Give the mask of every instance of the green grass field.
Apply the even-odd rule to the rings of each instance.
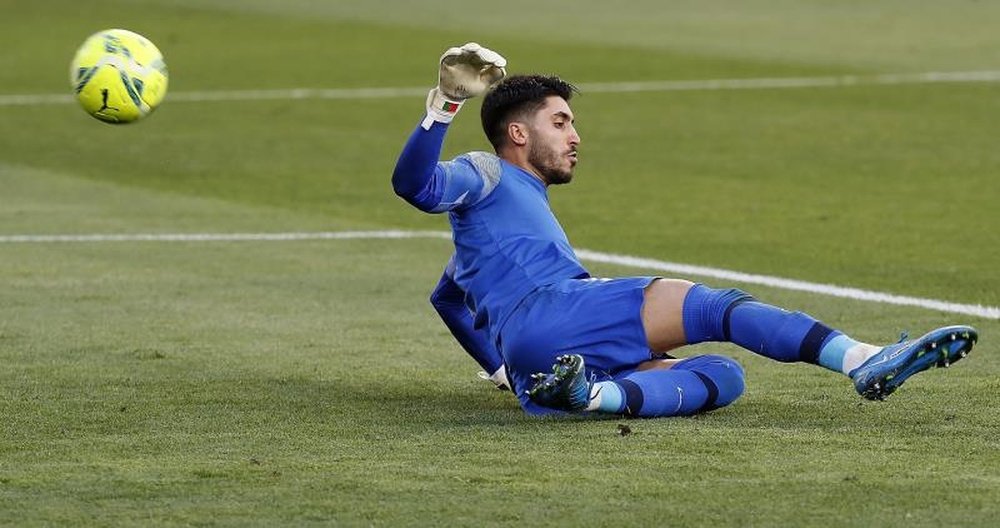
[[[845,378],[806,365],[779,365],[728,345],[704,345],[690,350],[735,356],[747,369],[748,391],[734,406],[692,419],[534,419],[523,416],[513,398],[486,385],[425,300],[451,250],[446,239],[397,240],[0,243],[0,525],[583,525],[992,526],[1000,512],[1000,320],[732,283],[776,304],[808,312],[864,341],[885,342],[956,321],[975,325],[982,339],[972,356],[949,370],[918,375],[885,403],[862,402]],[[626,9],[591,0],[494,4],[226,0],[42,0],[3,4],[0,33],[0,235],[319,232],[349,230],[446,230],[446,219],[417,213],[393,195],[388,181],[398,150],[423,113],[423,97],[186,101],[183,94],[255,89],[423,87],[434,85],[436,57],[447,47],[473,39],[504,52],[515,72],[554,72],[579,83],[831,76],[997,70],[1000,8],[987,2],[807,1],[633,2]],[[574,184],[550,191],[551,200],[571,240],[581,248],[969,304],[1000,306],[1000,83],[977,82],[780,89],[586,93],[573,101],[583,144]],[[7,104],[5,95],[68,94],[68,61],[84,37],[107,26],[132,28],[158,43],[172,71],[165,105],[142,124],[104,126],[68,103]],[[450,131],[445,155],[486,148],[472,102]],[[650,273],[632,268],[593,264],[592,272],[609,276]]]

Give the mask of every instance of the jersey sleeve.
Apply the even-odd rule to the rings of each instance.
[[[435,122],[428,131],[418,126],[404,148],[394,170],[392,181],[395,193],[420,210],[431,213],[438,213],[455,210],[478,203],[492,192],[500,180],[501,166],[498,156],[484,152],[470,152],[450,161],[438,162],[447,125]]]
[[[478,203],[488,196],[499,182],[501,167],[499,159],[495,155],[484,152],[471,152],[446,162],[442,162],[437,165],[436,172],[442,173],[440,177],[443,181],[443,190],[441,198],[430,212],[437,213],[456,209]]]
[[[484,328],[475,328],[472,313],[466,305],[466,294],[452,278],[454,271],[454,260],[452,259],[430,297],[430,301],[447,327],[465,351],[491,376],[496,376],[503,367],[503,361],[496,347],[491,343],[488,330]],[[500,384],[501,380],[493,379],[494,383]]]

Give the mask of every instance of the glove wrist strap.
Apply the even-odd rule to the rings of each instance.
[[[422,127],[427,131],[433,122],[450,123],[453,119],[455,115],[460,109],[464,102],[445,97],[441,92],[439,88],[436,87],[429,92],[426,104],[427,108],[427,115],[422,123]]]

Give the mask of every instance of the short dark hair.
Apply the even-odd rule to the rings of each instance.
[[[578,92],[576,87],[556,76],[532,75],[513,75],[502,80],[485,96],[481,109],[481,121],[486,136],[495,149],[499,149],[505,139],[507,125],[519,117],[533,113],[541,107],[547,97],[558,96],[569,102],[574,92]]]

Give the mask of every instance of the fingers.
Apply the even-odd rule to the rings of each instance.
[[[490,66],[502,71],[505,67],[507,63],[506,59],[497,52],[481,46],[473,41],[460,47],[453,47],[448,49],[441,57],[441,62],[446,65],[463,64],[471,64],[480,69]]]
[[[458,101],[482,95],[492,86],[504,78],[506,74],[505,67],[507,63],[506,59],[498,53],[473,42],[469,42],[462,46],[449,48],[441,57],[439,72],[438,87],[443,95],[451,100]]]
[[[499,68],[491,66],[488,69],[481,72],[480,76],[487,85],[491,86],[497,83],[506,76],[506,72],[504,68]]]
[[[484,65],[489,64],[501,69],[505,67],[507,63],[506,59],[498,53],[490,49],[482,47],[476,43],[468,43],[461,48],[464,50],[475,55]]]

